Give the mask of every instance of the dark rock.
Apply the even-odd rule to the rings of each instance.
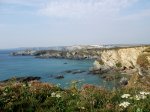
[[[69,64],[65,62],[64,64]]]
[[[105,79],[107,76],[105,75],[101,77],[101,78]]]
[[[107,75],[102,76],[103,79],[107,81],[111,81],[115,79],[113,76]]]
[[[29,82],[35,80],[40,80],[42,78],[40,77],[36,77],[30,76],[28,77],[21,77],[13,78],[2,81],[0,82],[4,83],[14,80],[14,81],[23,82]]]
[[[120,79],[120,85],[124,86],[128,84],[128,79],[124,77]]]
[[[37,51],[33,50],[25,50],[23,51],[12,52],[11,55],[13,56],[31,56],[35,55],[35,52]]]
[[[97,70],[90,70],[90,73],[95,74],[104,74],[109,72],[113,70],[109,69],[101,70],[103,69],[99,69]]]
[[[130,66],[129,65],[129,69],[134,69],[134,67]]]
[[[66,71],[64,72],[66,73],[72,73],[72,70],[68,70]]]
[[[123,71],[127,69],[128,68],[124,66],[122,69]]]
[[[87,72],[83,70],[75,70],[77,71],[73,71],[72,74],[77,74]]]
[[[54,78],[59,79],[61,79],[65,77],[63,75],[59,75]]]
[[[78,74],[86,72],[85,70],[68,70],[66,71],[65,72],[65,73],[76,74]]]

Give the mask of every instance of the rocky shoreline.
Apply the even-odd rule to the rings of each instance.
[[[84,59],[98,59],[101,52],[101,50],[99,49],[81,49],[77,50],[67,51],[60,50],[62,51],[56,50],[43,50],[37,51],[29,50],[19,51],[11,53],[12,56],[35,56],[35,58],[57,58],[61,59],[59,58],[70,59],[75,59],[79,60]]]
[[[6,83],[11,81],[20,82],[28,82],[37,80],[38,82],[41,78],[42,77],[38,77],[34,76],[36,77],[32,76],[28,76],[26,77],[16,77],[4,80],[0,81],[0,83]]]
[[[101,76],[103,79],[107,81],[118,80],[123,84],[127,84],[127,78],[125,74],[127,74],[127,76],[131,76],[134,74],[138,74],[143,76],[146,75],[150,75],[150,46],[136,46],[138,47],[133,47],[115,48],[111,48],[107,49],[103,48],[96,48],[88,49],[84,48],[84,49],[67,50],[63,51],[65,50],[58,51],[60,50],[44,50],[36,51],[28,50],[16,52],[14,52],[10,55],[17,56],[34,56],[37,58],[56,58],[75,59],[81,59],[79,60],[88,59],[93,59],[96,61],[93,63],[93,67],[89,69],[89,73],[93,74],[97,74]],[[116,77],[112,76],[112,73],[114,73],[117,72],[124,75],[123,77],[117,76],[119,77]],[[85,72],[83,71],[66,71],[66,72],[75,74],[79,72]],[[64,76],[63,75],[59,75],[59,76],[55,78],[60,79],[64,78]]]

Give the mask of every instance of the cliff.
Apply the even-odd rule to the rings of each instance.
[[[135,69],[135,68],[139,70],[140,72],[142,67],[142,69],[144,69],[148,70],[150,67],[150,46],[143,46],[139,47],[135,47],[123,48],[119,48],[107,49],[102,51],[100,57],[101,59],[94,62],[94,68],[92,69],[97,70],[98,70],[102,71],[114,68],[120,69],[119,68],[123,70],[128,69]],[[149,72],[148,73],[149,75]]]
[[[14,56],[19,56],[17,55],[25,56],[32,55],[38,58],[59,58],[74,59],[98,59],[100,54],[101,54],[101,52],[100,48],[94,48],[90,49],[86,48],[88,49],[81,49],[73,50],[69,51],[71,50],[66,51],[60,50],[43,50],[35,51],[29,50],[14,52],[11,54]]]

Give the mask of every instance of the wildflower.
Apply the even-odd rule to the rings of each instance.
[[[132,100],[134,98],[132,97],[128,98]]]
[[[31,84],[28,84],[29,87],[31,87]]]
[[[146,99],[147,97],[145,95],[141,95],[141,99]]]
[[[120,97],[124,98],[128,98],[132,95],[128,94],[124,94]]]
[[[135,98],[136,100],[140,100],[142,98],[138,95],[136,95]]]
[[[121,103],[118,105],[125,108],[129,106],[131,104],[128,102],[124,102],[122,103]]]
[[[56,97],[59,98],[62,96],[60,94],[56,94]]]
[[[80,108],[84,110],[85,108],[86,107],[82,107]]]
[[[52,92],[54,93],[51,93],[51,97],[55,97],[56,93]]]
[[[140,92],[141,95],[149,95],[150,93],[150,92]]]
[[[26,87],[26,84],[23,84],[23,87]]]
[[[145,95],[136,95],[135,98],[135,100],[139,100],[147,98]]]
[[[4,92],[3,91],[3,95],[6,96],[8,94]]]
[[[143,112],[142,109],[138,108],[137,108],[136,112]]]

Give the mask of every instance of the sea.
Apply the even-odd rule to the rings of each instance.
[[[36,58],[33,56],[13,56],[9,54],[14,51],[10,50],[0,50],[0,81],[1,81],[12,78],[13,77],[22,77],[33,76],[37,76],[41,77],[40,81],[54,84],[59,86],[63,88],[69,88],[72,84],[73,80],[74,81],[78,82],[77,85],[79,88],[83,88],[81,87],[86,84],[91,84],[96,86],[105,87],[109,89],[111,89],[115,86],[114,82],[109,81],[109,82],[104,81],[100,76],[101,75],[95,75],[91,73],[89,73],[89,69],[92,67],[94,60],[81,60],[61,59],[57,59],[53,58],[47,59],[42,59]],[[78,73],[67,73],[68,69],[70,71],[84,71],[86,72]],[[60,79],[55,78],[60,75],[62,75],[65,77]]]

